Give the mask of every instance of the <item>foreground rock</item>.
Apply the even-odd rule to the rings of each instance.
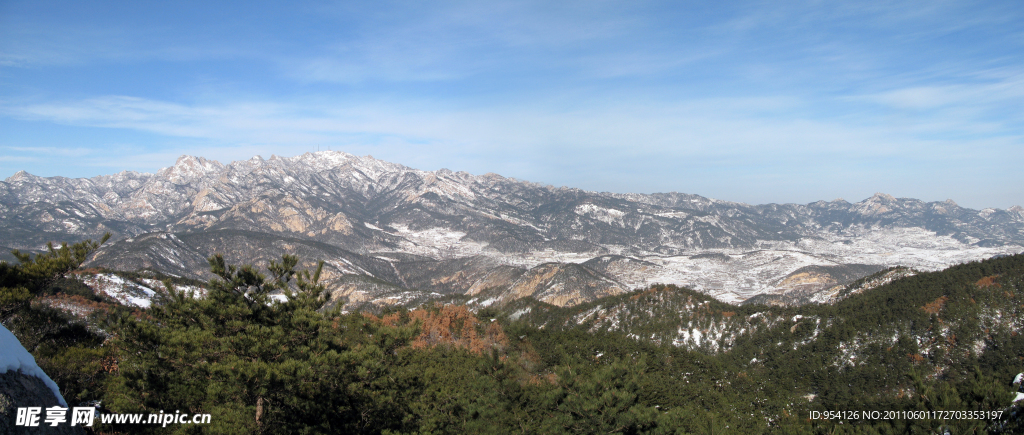
[[[0,434],[86,434],[81,426],[70,427],[70,413],[66,414],[68,421],[55,427],[43,423],[46,408],[57,406],[66,408],[67,404],[56,385],[35,363],[34,359],[7,328],[0,324]],[[39,419],[41,424],[35,427],[17,426],[17,410],[25,407],[42,407],[43,411]]]

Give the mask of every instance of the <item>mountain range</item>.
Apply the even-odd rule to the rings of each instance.
[[[558,306],[573,306],[658,283],[683,285],[724,301],[787,304],[826,302],[856,280],[896,265],[927,272],[969,261],[1024,252],[1024,208],[971,210],[950,201],[930,202],[878,194],[854,204],[843,200],[805,204],[751,205],[680,193],[633,194],[603,193],[543,185],[490,174],[478,175],[447,170],[423,171],[376,159],[329,151],[290,157],[254,158],[227,164],[188,155],[154,174],[127,172],[90,178],[37,177],[21,171],[0,183],[0,244],[5,250],[39,251],[49,242],[72,242],[113,233],[112,241],[98,250],[85,266],[125,270],[151,270],[189,278],[209,279],[206,257],[221,252],[230,263],[263,266],[284,254],[298,255],[306,268],[325,260],[323,277],[335,300],[349,308],[414,304],[456,296],[470,297],[483,306],[529,297]]]

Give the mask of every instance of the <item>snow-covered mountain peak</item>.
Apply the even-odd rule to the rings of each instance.
[[[861,214],[865,216],[877,216],[892,212],[900,207],[900,203],[897,199],[890,195],[882,193],[875,193],[873,196],[855,204],[856,210]]]
[[[165,177],[174,184],[186,184],[203,178],[215,173],[219,173],[225,166],[218,161],[187,155],[182,155],[176,162],[174,166],[157,171],[157,175]]]
[[[876,192],[873,196],[869,198],[864,201],[866,203],[891,203],[896,202],[896,198],[890,195],[880,192]]]
[[[9,183],[21,182],[32,181],[40,180],[42,178],[29,173],[23,170],[21,170],[4,180]]]
[[[294,163],[300,163],[307,166],[315,171],[320,171],[338,168],[355,160],[359,159],[357,156],[339,151],[318,151],[316,152],[307,152],[301,155],[290,158],[289,160]]]

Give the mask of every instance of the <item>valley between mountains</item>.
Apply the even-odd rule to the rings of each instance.
[[[835,301],[846,285],[887,268],[901,266],[917,271],[934,271],[959,263],[1024,252],[1024,208],[970,210],[949,201],[931,203],[879,194],[854,204],[841,200],[804,204],[749,205],[682,193],[620,194],[547,186],[492,174],[476,175],[446,170],[424,171],[377,159],[327,151],[287,158],[253,159],[226,164],[184,155],[172,166],[151,174],[128,172],[86,179],[44,178],[20,172],[0,183],[0,237],[4,250],[41,251],[48,242],[73,242],[112,233],[114,237],[83,266],[128,271],[147,270],[200,280],[210,278],[206,257],[221,252],[229,263],[265,266],[283,254],[298,255],[304,268],[325,260],[323,280],[335,301],[350,310],[419,305],[429,301],[457,298],[482,307],[528,297],[557,306],[573,306],[661,283],[685,286],[727,303],[753,302],[790,305]]]

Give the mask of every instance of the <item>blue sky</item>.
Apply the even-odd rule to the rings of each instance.
[[[932,201],[950,198],[971,208],[1024,206],[1024,5],[1018,1],[840,2],[636,2],[632,1],[538,2],[62,2],[0,0],[0,179],[22,170],[41,176],[86,177],[128,170],[151,172],[170,165],[183,153],[225,161],[330,149],[374,157],[425,170],[446,168],[480,174],[488,172],[548,184],[611,192],[683,192],[748,203],[801,203],[839,198],[857,202],[877,192]]]

